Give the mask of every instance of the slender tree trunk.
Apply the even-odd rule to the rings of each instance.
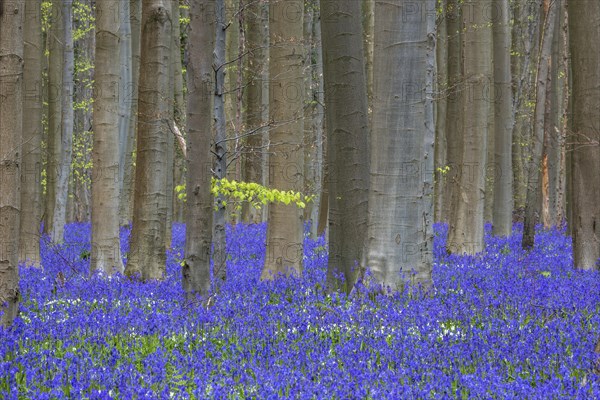
[[[542,175],[542,159],[544,136],[544,131],[546,112],[546,92],[549,81],[550,63],[553,33],[555,24],[555,17],[557,8],[556,1],[550,1],[544,19],[544,26],[538,64],[535,112],[534,117],[534,133],[531,160],[528,170],[527,199],[525,209],[525,216],[522,243],[522,249],[530,249],[534,246],[535,226],[538,221],[541,209]]]
[[[249,131],[258,130],[253,134],[247,137],[245,141],[246,150],[242,155],[242,180],[246,182],[253,182],[262,184],[262,157],[263,149],[262,130],[258,128],[265,123],[262,118],[263,110],[263,104],[262,93],[263,89],[262,70],[266,58],[263,46],[265,38],[263,26],[267,21],[262,20],[262,5],[258,2],[252,1],[247,4],[245,11],[245,23],[247,52],[245,69],[244,124],[245,130]],[[261,212],[245,202],[242,207],[242,221],[246,223],[258,223],[261,219]]]
[[[119,81],[119,74],[123,72],[123,66],[114,61],[120,59],[120,53],[123,49],[119,44],[120,37],[119,26],[121,22],[119,0],[97,0],[96,5],[97,16],[96,23],[96,46],[94,120],[94,134],[92,180],[92,240],[90,272],[99,271],[107,275],[122,273],[124,269],[121,257],[119,234],[119,188],[121,180],[120,156],[119,145],[122,139],[120,127],[127,122],[119,110],[123,110],[119,96],[122,90],[114,83]]]
[[[0,230],[2,249],[0,253],[0,327],[9,327],[18,314],[19,296],[19,275],[18,271],[21,200],[21,148],[23,137],[23,98],[22,94],[23,78],[23,21],[25,13],[25,1],[21,0],[3,4],[0,17],[0,179]]]
[[[216,0],[216,12],[217,24],[216,28],[215,57],[214,63],[216,70],[216,86],[214,104],[215,128],[215,146],[214,151],[216,158],[214,170],[216,179],[221,179],[226,177],[227,171],[227,142],[225,102],[224,91],[225,93],[226,42],[225,0]],[[226,238],[225,234],[226,214],[226,200],[223,195],[218,195],[216,201],[216,209],[213,222],[213,269],[217,285],[226,278]]]
[[[181,56],[181,46],[180,15],[179,0],[173,0],[172,12],[174,24],[173,27],[173,53],[172,57],[174,73],[174,122],[180,127],[185,127],[185,102],[183,88],[182,61]],[[185,160],[182,152],[178,150],[179,146],[175,146],[175,150],[173,170],[173,187],[184,184],[185,182]],[[173,221],[182,222],[184,221],[183,213],[184,209],[183,202],[179,201],[175,196],[173,200]]]
[[[19,261],[37,267],[41,267],[40,248],[40,226],[42,210],[41,195],[41,157],[42,125],[42,62],[43,50],[41,16],[41,0],[24,1],[25,11],[24,29],[23,72],[23,116],[22,120],[23,134],[21,180],[21,203],[20,226]]]
[[[215,35],[217,27],[215,15],[215,0],[191,0],[189,14],[190,20],[188,37],[187,92],[187,185],[186,217],[187,223],[186,231],[185,260],[182,270],[184,290],[189,301],[197,294],[207,297],[211,288],[210,259],[212,235],[213,201],[211,190],[212,166],[209,162],[212,158],[211,149],[215,79],[213,68],[213,51],[215,47]]]
[[[367,93],[368,99],[369,129],[370,130],[374,93],[373,92],[373,65],[374,43],[375,21],[375,0],[361,0],[362,8],[363,41],[364,57]],[[342,2],[338,2],[336,7],[340,7],[343,9],[344,7]]]
[[[135,100],[133,94],[133,75],[132,36],[132,21],[134,14],[137,10],[131,8],[130,2],[121,0],[117,5],[120,11],[119,44],[120,77],[118,107],[119,106],[118,136],[119,144],[118,150],[119,154],[119,189],[118,194],[119,198],[118,213],[120,226],[127,226],[131,221],[131,206],[133,186],[133,154],[135,147],[135,128],[132,123]]]
[[[443,196],[444,190],[444,177],[440,172],[446,166],[446,151],[447,111],[447,98],[445,94],[448,89],[448,63],[449,59],[448,50],[448,35],[447,26],[448,14],[446,2],[444,0],[442,12],[438,17],[437,25],[436,50],[436,72],[437,76],[435,89],[436,93],[435,110],[435,127],[436,127],[434,171],[434,221],[443,221],[443,212],[442,214],[444,200]]]
[[[46,197],[44,221],[44,232],[50,235],[52,240],[60,240],[52,236],[55,219],[54,214],[57,201],[57,189],[59,174],[61,154],[61,127],[63,84],[63,74],[64,32],[63,15],[60,2],[52,3],[52,15],[48,43],[49,50],[48,73],[48,126],[46,172]]]
[[[509,236],[512,231],[513,191],[512,148],[512,136],[514,121],[514,116],[512,98],[512,79],[510,59],[511,49],[511,34],[509,22],[509,0],[494,0],[494,7],[497,17],[493,24],[494,88],[494,133],[495,137],[494,170],[494,197],[493,220],[493,234],[497,236]]]
[[[361,13],[360,3],[355,1],[347,2],[336,0],[321,0],[321,8],[324,12],[321,19],[324,68],[325,96],[327,117],[327,133],[329,146],[328,162],[329,178],[328,183],[331,199],[329,206],[329,259],[327,277],[328,290],[339,290],[344,287],[348,293],[353,286],[360,267],[364,268],[367,224],[369,180],[368,108],[364,66],[360,17]],[[341,13],[338,9],[343,3],[345,12]]]
[[[597,269],[600,255],[600,184],[600,119],[598,115],[600,108],[600,49],[596,46],[587,45],[600,43],[600,3],[594,0],[576,0],[569,3],[569,28],[573,83],[572,87],[573,115],[572,125],[573,129],[572,139],[574,143],[571,174],[573,192],[572,199],[573,260],[576,267],[583,269]]]
[[[368,235],[368,253],[367,264],[371,269],[376,282],[395,289],[404,282],[428,287],[432,284],[431,275],[433,260],[432,252],[433,248],[433,172],[435,132],[433,109],[433,85],[435,62],[435,14],[410,7],[410,2],[391,2],[376,0],[375,5],[376,26],[374,56],[374,107],[371,152]],[[423,10],[435,10],[435,0],[422,1]]]
[[[453,117],[446,120],[446,163],[443,175],[443,192],[441,196],[443,199],[442,216],[441,220],[450,223],[454,221],[455,206],[460,190],[461,163],[463,143],[463,116],[461,100],[465,93],[462,75],[462,42],[461,3],[457,0],[447,0],[446,13],[448,54],[447,55],[447,65],[448,87],[442,94],[446,99],[446,114]]]
[[[270,41],[271,45],[269,61],[270,92],[269,105],[269,118],[275,125],[269,133],[270,148],[269,167],[269,187],[281,190],[303,191],[303,124],[304,94],[303,65],[304,59],[302,45],[304,5],[303,0],[289,0],[285,2],[270,2]],[[272,279],[279,273],[288,273],[291,267],[293,274],[300,275],[302,271],[303,245],[303,230],[302,211],[294,205],[270,204],[268,212],[267,243],[265,264],[260,279]]]
[[[169,4],[164,0],[149,0],[142,2],[142,17],[141,56],[139,89],[135,192],[134,201],[133,226],[131,236],[131,248],[125,273],[130,276],[140,274],[143,280],[162,279],[166,268],[166,256],[164,247],[166,232],[166,200],[165,187],[167,169],[166,156],[168,140],[173,139],[168,126],[172,104],[169,100],[171,37],[172,24]]]
[[[470,0],[463,3],[462,8],[464,63],[463,67],[465,83],[468,92],[462,95],[462,111],[464,115],[464,135],[461,161],[460,186],[459,193],[454,199],[453,207],[455,208],[450,225],[447,244],[449,251],[456,254],[476,254],[484,250],[484,199],[487,158],[487,143],[490,116],[489,91],[492,75],[492,43],[491,16],[488,12],[491,8],[491,0]]]

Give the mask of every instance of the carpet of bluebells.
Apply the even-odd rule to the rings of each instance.
[[[328,251],[323,238],[305,241],[304,276],[264,283],[258,280],[265,255],[266,225],[228,227],[228,279],[211,309],[183,302],[180,265],[183,255],[184,225],[174,226],[172,248],[168,253],[167,279],[163,282],[142,283],[123,278],[89,277],[90,225],[76,224],[67,226],[65,245],[51,246],[42,240],[43,270],[21,267],[22,304],[20,316],[10,330],[0,331],[0,399],[108,398],[135,399],[175,398],[219,399],[258,398],[330,399],[431,398],[438,399],[495,398],[600,398],[600,380],[594,372],[594,345],[600,334],[600,274],[573,270],[570,239],[561,230],[538,231],[534,250],[527,254],[520,249],[520,227],[516,225],[512,237],[503,240],[486,235],[487,251],[478,257],[447,256],[444,251],[446,227],[436,226],[434,253],[434,293],[374,294],[363,288],[355,296],[323,293]],[[128,230],[120,232],[124,258],[128,250]]]

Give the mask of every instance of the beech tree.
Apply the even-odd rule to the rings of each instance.
[[[186,231],[185,259],[182,270],[184,291],[190,301],[198,294],[204,296],[209,294],[211,286],[210,260],[212,236],[213,200],[211,192],[212,165],[211,144],[212,135],[214,90],[215,80],[213,66],[213,54],[216,29],[215,0],[191,0],[189,14],[187,81],[187,155],[186,218],[187,222]]]
[[[4,3],[0,19],[0,241],[2,245],[0,251],[0,311],[1,317],[0,326],[7,327],[12,324],[18,313],[19,293],[19,273],[18,269],[19,251],[19,228],[21,204],[21,158],[23,105],[22,100],[23,70],[23,21],[25,10],[25,0]]]
[[[433,89],[435,50],[435,14],[431,12],[435,7],[435,0],[428,0],[417,3],[406,1],[391,2],[375,0],[374,101],[373,128],[371,134],[371,147],[367,266],[371,269],[376,282],[395,289],[404,280],[411,284],[432,285],[431,274],[433,259],[433,170],[435,134],[433,108]]]
[[[600,174],[600,119],[598,113],[600,109],[600,49],[597,45],[590,46],[586,43],[600,44],[600,3],[594,0],[576,0],[569,3],[569,27],[572,73],[572,126],[571,141],[573,142],[571,175],[572,185],[572,216],[571,220],[573,236],[573,259],[576,267],[584,269],[596,269],[600,253],[600,201]]]
[[[125,273],[129,275],[139,274],[143,280],[163,278],[166,266],[166,256],[164,247],[166,232],[166,169],[171,167],[166,163],[167,141],[173,139],[168,126],[172,103],[169,96],[170,90],[170,50],[172,25],[169,0],[150,0],[142,2],[142,18],[141,55],[139,85],[138,116],[136,154],[136,167],[133,224],[131,235],[131,246]]]

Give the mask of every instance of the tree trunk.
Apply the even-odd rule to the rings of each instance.
[[[434,221],[443,221],[443,213],[442,213],[444,201],[443,195],[444,191],[444,177],[441,172],[446,164],[447,98],[445,94],[448,89],[448,63],[449,59],[448,50],[448,34],[447,27],[448,13],[446,3],[442,2],[443,7],[442,14],[438,15],[436,45],[436,72],[437,76],[435,90],[436,94],[435,109],[435,125],[436,129],[434,167]]]
[[[468,0],[462,4],[464,78],[467,91],[461,96],[462,110],[464,117],[464,134],[459,181],[460,188],[452,206],[455,210],[452,215],[448,236],[447,247],[450,252],[456,254],[476,254],[484,250],[484,223],[485,183],[487,159],[487,143],[490,113],[489,96],[492,74],[492,33],[490,24],[492,16],[488,12],[491,8],[491,0]]]
[[[184,290],[189,301],[197,294],[207,297],[211,288],[210,259],[212,236],[213,200],[211,192],[212,160],[211,149],[215,79],[213,67],[213,53],[215,46],[215,35],[217,26],[214,14],[216,0],[191,0],[189,14],[190,20],[188,38],[187,89],[187,186],[186,216],[187,224],[186,230],[185,259],[182,270]]]
[[[555,22],[555,17],[557,8],[556,1],[551,1],[545,14],[542,41],[540,48],[540,57],[538,63],[536,97],[534,117],[534,131],[531,161],[528,170],[527,197],[525,208],[525,216],[522,241],[522,248],[526,250],[530,249],[534,246],[535,230],[535,226],[538,221],[541,210],[542,176],[542,159],[544,136],[544,132],[546,113],[546,94],[549,81],[550,63]]]
[[[320,0],[323,13],[321,18],[325,92],[325,107],[327,115],[327,134],[329,146],[328,163],[329,178],[328,182],[330,198],[329,207],[329,259],[327,275],[327,286],[329,290],[339,290],[345,287],[345,291],[349,292],[353,286],[360,268],[364,269],[367,223],[369,180],[368,109],[364,66],[360,17],[361,12],[360,3],[356,1],[344,2],[337,0]],[[337,8],[343,4],[345,12],[341,13]]]
[[[242,180],[246,182],[253,182],[262,184],[262,176],[263,130],[258,128],[265,123],[262,118],[263,108],[263,101],[262,96],[263,86],[262,73],[266,57],[263,47],[265,37],[263,26],[267,21],[262,20],[262,5],[258,2],[252,1],[247,4],[244,15],[245,21],[247,51],[244,81],[245,95],[243,99],[245,112],[244,117],[244,126],[246,131],[257,131],[245,139],[245,146],[246,150],[242,155]],[[262,213],[247,203],[242,205],[242,221],[246,223],[260,223]]]
[[[428,287],[432,284],[431,275],[433,260],[433,172],[435,132],[433,109],[433,85],[435,62],[435,14],[424,10],[434,10],[435,0],[429,0],[419,3],[423,9],[408,7],[415,4],[407,1],[398,3],[376,0],[375,5],[376,26],[374,56],[374,107],[371,152],[368,235],[368,252],[367,265],[371,268],[375,281],[394,290],[403,286],[403,282]]]
[[[3,4],[3,11],[0,16],[0,177],[0,235],[2,246],[0,253],[0,327],[9,327],[18,314],[19,294],[19,273],[18,268],[21,201],[21,146],[23,138],[23,98],[22,94],[23,78],[23,21],[25,13],[25,0]]]
[[[226,47],[226,39],[225,0],[216,0],[216,12],[217,24],[216,28],[215,57],[214,63],[216,70],[216,86],[214,104],[215,128],[215,146],[214,151],[216,158],[214,169],[216,179],[221,179],[226,177],[227,171],[227,140],[226,123],[225,100],[224,94],[225,90],[225,73],[226,63],[225,59]],[[226,237],[225,233],[226,215],[226,199],[221,194],[216,197],[216,208],[213,223],[213,270],[216,282],[219,285],[226,277]]]
[[[600,119],[597,114],[600,109],[600,49],[595,44],[600,43],[600,2],[593,0],[578,0],[569,2],[569,30],[572,68],[573,130],[572,139],[574,146],[572,157],[572,171],[573,203],[572,207],[573,219],[573,258],[575,267],[583,269],[596,269],[600,251],[600,180]]]
[[[170,54],[172,22],[170,12],[170,4],[165,0],[149,0],[142,2],[142,17],[141,56],[139,88],[135,191],[134,200],[133,226],[131,234],[131,248],[125,273],[130,276],[140,274],[143,280],[162,279],[166,268],[166,256],[164,247],[166,232],[166,202],[165,185],[168,166],[166,162],[167,141],[173,139],[168,126],[172,104],[168,95],[170,91]]]
[[[44,225],[44,233],[50,235],[52,240],[60,240],[52,236],[55,218],[54,214],[58,196],[57,189],[61,156],[62,152],[61,143],[61,130],[63,82],[64,25],[60,2],[56,1],[52,5],[52,13],[48,43],[49,50],[48,81],[48,125],[46,171],[46,191]]]
[[[120,162],[122,158],[118,147],[122,139],[120,127],[125,123],[123,114],[118,111],[123,109],[120,98],[121,90],[114,82],[119,82],[119,74],[123,72],[123,66],[114,61],[120,59],[120,52],[123,48],[119,46],[120,35],[119,28],[121,18],[119,14],[119,0],[97,0],[96,5],[97,14],[96,23],[96,55],[94,89],[95,96],[94,107],[94,133],[92,177],[92,240],[90,272],[99,271],[107,275],[124,272],[120,249],[119,230],[119,190],[121,179]]]
[[[41,197],[41,156],[42,124],[42,61],[43,51],[41,17],[41,0],[24,1],[25,7],[23,65],[23,117],[22,122],[23,132],[21,182],[21,199],[19,261],[37,267],[41,267],[40,248],[40,226],[42,210]]]
[[[181,56],[181,36],[179,0],[172,0],[172,12],[174,24],[173,27],[173,54],[172,56],[174,80],[174,122],[180,127],[185,127],[185,102],[183,88],[182,61]],[[185,184],[185,160],[182,152],[178,150],[179,146],[175,146],[173,170],[173,191],[176,186]],[[184,210],[183,202],[178,199],[173,193],[173,221],[184,222],[183,210]]]
[[[512,79],[510,59],[511,49],[511,34],[509,22],[509,0],[494,0],[494,7],[497,17],[493,24],[494,91],[494,133],[495,137],[494,150],[494,193],[493,224],[493,235],[498,236],[509,236],[512,231],[513,191],[512,148],[512,136],[514,121],[514,116],[512,98]]]
[[[289,0],[285,2],[270,2],[270,42],[269,73],[270,82],[269,119],[275,124],[269,134],[270,147],[269,170],[269,187],[280,190],[303,191],[303,120],[304,96],[303,63],[304,59],[302,47],[304,0]],[[269,206],[268,217],[266,255],[265,264],[261,274],[261,279],[272,279],[279,273],[292,272],[297,275],[301,275],[303,252],[303,231],[302,210],[291,204],[287,205],[274,203]]]

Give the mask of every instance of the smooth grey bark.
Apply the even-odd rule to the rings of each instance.
[[[166,0],[149,0],[142,2],[142,20],[141,55],[139,88],[134,207],[130,252],[125,272],[128,276],[141,275],[141,279],[146,280],[163,279],[166,266],[166,255],[164,246],[166,233],[166,202],[165,185],[168,166],[166,162],[167,142],[172,138],[168,125],[172,104],[169,100],[171,37],[172,24],[169,5]]]
[[[213,66],[213,55],[217,25],[215,15],[215,0],[190,0],[189,16],[190,20],[188,38],[187,87],[187,169],[186,231],[185,260],[182,268],[183,286],[187,299],[191,300],[197,295],[206,296],[210,293],[211,285],[210,260],[212,237],[213,199],[211,192],[212,164],[211,146],[214,108],[213,108],[215,81]]]
[[[135,147],[135,128],[132,124],[134,103],[133,90],[132,22],[132,17],[137,10],[131,8],[130,0],[115,3],[120,13],[119,34],[119,64],[120,68],[118,108],[119,112],[118,129],[119,178],[118,187],[119,198],[118,213],[120,226],[128,225],[131,221],[131,213],[130,215],[133,187],[133,154]]]
[[[600,183],[600,118],[598,112],[600,108],[600,48],[596,46],[589,46],[588,43],[600,44],[600,3],[596,1],[577,0],[569,3],[569,27],[572,73],[572,140],[574,144],[572,156],[572,207],[573,257],[575,267],[583,269],[597,269],[600,255]]]
[[[362,8],[363,42],[364,57],[366,80],[366,84],[368,100],[369,126],[369,131],[370,129],[373,103],[373,63],[375,20],[375,0],[361,0]],[[338,4],[342,4],[340,1]]]
[[[531,159],[528,171],[527,196],[525,208],[525,215],[522,242],[522,248],[527,250],[533,248],[535,235],[535,226],[539,219],[541,212],[542,174],[542,160],[544,137],[544,130],[546,118],[546,94],[551,77],[549,75],[556,13],[558,8],[555,1],[551,1],[544,19],[544,26],[541,41],[536,82],[536,98],[534,116],[534,130]]]
[[[120,33],[121,18],[119,4],[119,0],[97,0],[96,5],[97,16],[96,21],[95,77],[94,82],[94,141],[92,155],[93,164],[92,171],[92,239],[90,272],[99,271],[107,275],[124,272],[124,268],[120,251],[119,228],[119,196],[122,181],[120,163],[123,159],[120,149],[121,140],[125,139],[121,134],[121,124],[126,122],[121,112],[123,108],[120,97],[123,93],[119,85],[121,75],[124,67],[114,60],[121,60]]]
[[[214,168],[215,179],[225,178],[227,173],[227,141],[225,99],[224,94],[225,90],[226,46],[226,33],[227,27],[225,17],[225,0],[216,0],[216,15],[217,19],[214,58],[216,84],[214,95],[215,141],[214,150],[216,158]],[[216,208],[213,220],[213,271],[217,287],[226,277],[226,238],[225,234],[226,214],[226,198],[220,193],[216,198]]]
[[[469,0],[462,3],[462,34],[464,87],[469,90],[461,96],[463,119],[463,144],[460,165],[459,189],[452,205],[455,210],[452,214],[448,233],[447,248],[449,252],[456,254],[479,254],[484,248],[484,225],[485,183],[487,160],[487,141],[490,128],[489,120],[490,116],[489,91],[492,75],[492,32],[489,11],[491,7],[491,0]]]
[[[443,182],[441,196],[443,200],[441,220],[450,224],[454,219],[455,206],[460,188],[460,178],[462,171],[461,164],[463,141],[463,114],[461,100],[465,93],[462,75],[462,40],[461,3],[457,0],[447,0],[445,11],[446,18],[447,42],[448,49],[447,54],[447,73],[448,85],[446,90],[440,94],[446,98],[446,114],[453,117],[446,119],[446,147],[444,171],[441,178]]]
[[[24,90],[22,94],[23,98],[23,115],[22,122],[23,134],[21,180],[21,203],[20,226],[19,261],[37,267],[41,267],[40,246],[40,226],[42,210],[41,193],[41,170],[42,112],[42,62],[43,50],[41,16],[41,0],[31,0],[24,2],[25,14],[23,34],[24,47],[23,54],[24,65],[23,74]]]
[[[514,121],[514,115],[512,97],[512,79],[510,55],[511,51],[511,33],[509,21],[509,0],[494,0],[493,4],[497,17],[493,22],[494,94],[494,133],[495,137],[494,150],[494,190],[493,229],[492,233],[496,236],[509,236],[512,231],[513,193],[512,144],[512,136]]]
[[[352,289],[360,269],[364,269],[367,225],[369,182],[368,110],[361,21],[361,4],[356,1],[348,2],[337,0],[321,0],[321,20],[325,92],[325,108],[327,115],[327,141],[329,145],[328,162],[329,179],[327,183],[329,190],[329,258],[327,276],[327,286],[329,290],[344,290],[348,293]],[[341,12],[342,3],[345,11]]]
[[[60,239],[53,237],[55,217],[54,216],[57,199],[57,189],[61,156],[62,152],[61,141],[61,130],[63,82],[64,25],[60,2],[53,2],[50,29],[48,40],[49,59],[48,64],[48,123],[46,169],[46,191],[44,221],[44,233],[49,234],[52,240]]]
[[[370,186],[368,220],[368,253],[366,265],[371,269],[375,282],[395,290],[405,284],[429,287],[432,283],[431,275],[433,260],[433,173],[435,132],[433,109],[433,90],[435,59],[435,13],[406,14],[403,7],[411,2],[391,2],[375,0],[374,92],[374,110],[371,137]],[[423,1],[423,9],[435,10],[435,0]]]
[[[444,200],[443,196],[444,190],[444,177],[441,172],[446,165],[447,127],[447,98],[446,94],[448,90],[448,63],[449,59],[448,50],[448,37],[447,24],[448,16],[447,5],[444,1],[442,4],[442,12],[438,16],[437,23],[436,42],[436,74],[437,76],[435,90],[436,96],[434,104],[435,108],[435,118],[436,136],[435,140],[434,179],[434,221],[443,221],[443,212],[442,214]]]
[[[173,39],[172,55],[173,69],[174,110],[173,120],[176,125],[183,127],[185,126],[185,102],[183,88],[182,61],[181,56],[181,33],[179,0],[172,0],[172,17],[174,22],[172,35]],[[185,184],[185,159],[179,147],[175,145],[173,169],[173,191],[176,186]],[[184,209],[183,202],[180,201],[173,192],[172,221],[184,222],[184,217],[183,213]],[[178,140],[174,137],[173,140]],[[170,239],[171,234],[168,235]]]
[[[55,206],[54,210],[51,237],[55,242],[62,242],[64,239],[64,226],[66,223],[66,217],[69,183],[71,167],[74,113],[73,109],[74,65],[74,53],[72,23],[72,0],[62,0],[62,21],[64,25],[62,41],[64,45],[63,58],[61,110],[61,136],[60,140],[61,144],[60,161],[58,168],[56,187]]]
[[[269,100],[269,118],[274,124],[269,133],[270,150],[269,161],[269,187],[280,190],[303,191],[303,133],[304,83],[303,76],[304,60],[302,40],[303,30],[304,0],[289,0],[284,2],[270,2],[269,30],[270,42],[269,69],[270,95]],[[261,280],[272,279],[279,273],[300,275],[302,271],[303,257],[303,211],[292,204],[288,205],[274,203],[269,205],[268,216],[266,255],[265,262],[261,275]]]
[[[247,131],[258,130],[253,134],[247,137],[244,145],[246,149],[242,155],[242,181],[247,182],[253,182],[262,184],[263,178],[262,164],[263,144],[262,136],[264,131],[258,127],[264,125],[263,114],[263,104],[262,93],[264,84],[262,74],[266,58],[266,53],[263,47],[266,35],[263,26],[268,23],[262,17],[262,4],[252,1],[246,5],[244,16],[245,26],[245,37],[248,54],[245,58],[244,93],[244,126]],[[247,223],[259,223],[262,218],[262,213],[247,203],[243,203],[242,208],[242,222]]]
[[[25,11],[25,1],[21,0],[3,4],[3,11],[0,15],[0,100],[0,159],[0,240],[2,247],[0,254],[0,327],[9,327],[18,314],[19,298],[19,273],[18,268],[21,201],[21,148],[23,137],[23,98],[22,94],[23,80],[23,22]]]

